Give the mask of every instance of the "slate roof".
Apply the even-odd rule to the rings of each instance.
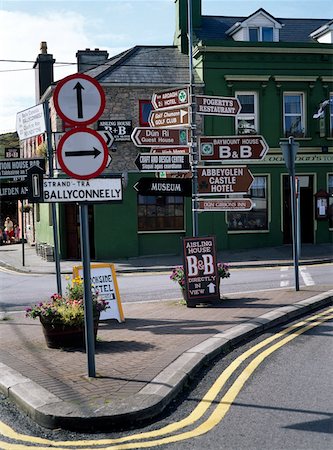
[[[283,25],[280,31],[280,42],[294,42],[305,43],[314,42],[310,35],[313,32],[330,21],[327,19],[296,19],[274,18]],[[194,30],[196,36],[198,40],[206,41],[207,40],[224,40],[233,41],[232,37],[226,35],[225,32],[237,22],[241,22],[247,19],[248,17],[211,16],[210,16],[202,16],[202,27]]]
[[[85,73],[95,78],[100,82],[107,83],[130,84],[141,85],[139,84],[166,85],[183,85],[189,83],[188,56],[183,54],[174,46],[136,46],[128,50],[107,60],[105,63],[87,71]]]

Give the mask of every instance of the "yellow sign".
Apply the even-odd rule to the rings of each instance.
[[[125,321],[119,292],[114,264],[110,263],[94,263],[90,265],[91,273],[91,283],[100,296],[105,300],[109,302],[109,308],[101,313],[100,319],[103,320],[114,318],[121,322]],[[73,278],[79,277],[83,279],[83,266],[73,266]]]

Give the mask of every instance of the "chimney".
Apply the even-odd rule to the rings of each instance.
[[[35,62],[33,67],[35,70],[35,99],[37,104],[49,86],[53,83],[54,79],[54,75],[53,68],[55,60],[52,54],[47,54],[47,44],[44,40],[40,45],[40,53],[37,58]]]
[[[106,50],[100,50],[96,48],[92,50],[88,48],[84,50],[78,50],[76,55],[78,72],[84,72],[90,69],[95,67],[100,64],[102,64],[107,60],[109,55]]]

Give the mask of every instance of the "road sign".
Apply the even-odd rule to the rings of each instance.
[[[141,195],[147,195],[170,196],[191,196],[192,192],[191,185],[191,180],[187,179],[179,179],[157,178],[147,178],[142,178],[133,186],[136,191]]]
[[[186,126],[190,126],[190,112],[189,107],[179,107],[174,109],[160,110],[151,110],[148,121],[151,127],[173,127]]]
[[[247,193],[254,179],[247,166],[238,166],[234,167],[230,166],[220,166],[216,167],[210,166],[198,167],[198,193],[201,194],[213,195],[224,194],[240,193],[244,194]]]
[[[163,153],[182,154],[189,154],[190,152],[190,148],[188,147],[159,147],[155,148],[151,148],[150,150],[150,153]]]
[[[133,129],[132,126],[132,121],[130,120],[115,119],[115,120],[97,120],[98,127],[96,128],[99,130],[106,130],[110,132],[113,136],[115,141],[131,141],[130,137]]]
[[[165,91],[158,93],[154,93],[152,97],[152,104],[155,109],[170,108],[176,107],[180,105],[183,106],[190,104],[190,98],[189,87],[183,87],[181,88]]]
[[[114,318],[120,322],[125,322],[120,296],[116,275],[115,266],[111,263],[92,263],[90,267],[91,284],[95,289],[100,297],[108,303],[109,308],[101,312],[100,316],[100,320],[105,320]],[[78,277],[83,278],[83,266],[73,266],[73,279]]]
[[[67,123],[74,125],[87,125],[96,121],[104,111],[105,105],[105,95],[103,90],[99,83],[93,78],[82,73],[77,73],[64,78],[58,82],[53,95],[54,105],[57,112],[62,119]]]
[[[36,203],[43,202],[43,176],[44,172],[41,168],[36,166],[33,166],[27,170],[28,198],[29,202]]]
[[[27,171],[30,167],[35,166],[41,167],[45,171],[45,159],[41,158],[32,158],[30,159],[14,159],[0,160],[0,179],[9,179],[18,178],[23,179],[27,177]]]
[[[9,183],[5,183],[0,180],[0,199],[4,201],[7,200],[14,201],[12,200],[24,199],[28,198],[28,187],[26,182],[25,181],[21,182]]]
[[[138,147],[152,147],[156,146],[161,147],[167,147],[171,146],[176,147],[182,147],[188,145],[190,138],[188,129],[176,128],[172,129],[164,128],[158,128],[138,127],[133,130],[131,137],[134,144]]]
[[[206,96],[204,95],[196,95],[196,104],[197,108],[196,113],[204,115],[230,116],[236,116],[240,110],[241,106],[238,99],[233,97]]]
[[[160,154],[142,153],[137,155],[135,163],[139,170],[143,172],[168,171],[189,171],[190,169],[189,155],[185,154],[175,155],[177,154]]]
[[[111,133],[111,132],[107,130],[101,131],[99,129],[98,133],[101,135],[105,142],[108,148],[112,148],[111,147],[114,141],[114,137]]]
[[[46,129],[44,113],[43,104],[42,104],[32,107],[18,113],[16,117],[16,130],[19,136],[20,140],[26,139],[44,133]]]
[[[241,199],[230,198],[226,199],[200,199],[198,202],[198,210],[203,211],[247,211],[252,209],[253,203],[251,199]]]
[[[87,203],[118,202],[122,201],[122,187],[121,178],[115,178],[96,178],[89,180],[84,180],[52,178],[46,179],[43,180],[43,202],[50,203],[56,202],[75,203],[83,202]]]
[[[191,237],[189,238],[183,238],[184,271],[185,277],[185,288],[187,304],[192,307],[196,302],[216,301],[220,301],[219,283],[216,254],[215,237]]]
[[[101,174],[106,167],[108,162],[108,150],[105,142],[98,132],[88,128],[74,128],[70,131],[66,132],[64,136],[60,139],[57,149],[57,157],[60,166],[65,173],[71,177],[82,180],[94,178]]]
[[[262,160],[265,156],[269,148],[263,136],[257,135],[246,135],[242,136],[207,136],[199,137],[200,159],[203,161],[215,161],[215,162],[227,160],[231,160],[235,162],[239,160],[244,162],[244,160]]]
[[[5,159],[16,159],[20,158],[20,148],[5,148]]]

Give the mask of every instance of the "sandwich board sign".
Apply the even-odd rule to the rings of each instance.
[[[91,284],[98,293],[104,300],[109,302],[109,308],[101,312],[100,319],[103,320],[115,318],[119,322],[125,322],[121,301],[116,277],[115,266],[111,263],[93,263],[91,266]],[[78,278],[78,277],[83,279],[83,266],[73,266],[73,279]]]

